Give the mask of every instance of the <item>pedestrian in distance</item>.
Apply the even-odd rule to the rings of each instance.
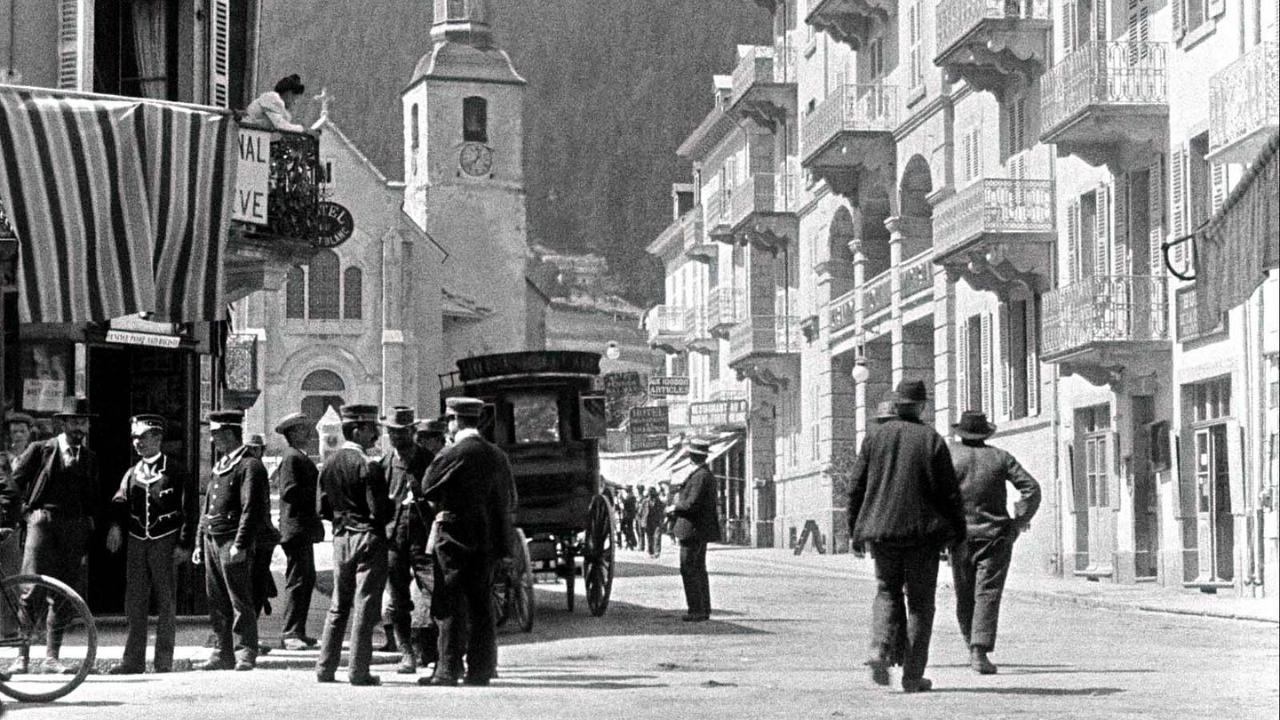
[[[642,552],[647,552],[645,525],[646,506],[645,503],[647,496],[643,485],[636,485],[636,501],[635,532],[637,539],[637,548]]]
[[[115,521],[108,531],[105,547],[112,553],[119,552],[123,544],[126,554],[125,610],[128,628],[122,662],[110,669],[109,674],[137,674],[144,673],[150,603],[154,600],[157,614],[154,671],[162,674],[172,670],[176,633],[176,565],[190,558],[195,546],[199,516],[198,486],[195,477],[183,469],[177,459],[161,452],[167,422],[159,414],[141,414],[130,418],[130,429],[134,451],[140,460],[127,470],[112,500]]]
[[[621,502],[621,513],[622,527],[626,549],[635,550],[637,542],[635,521],[637,513],[637,500],[631,486],[627,486],[623,491]]]
[[[709,542],[719,542],[721,538],[718,511],[716,479],[706,463],[709,452],[709,442],[694,439],[687,443],[686,454],[693,466],[692,471],[681,487],[678,498],[669,513],[675,517],[673,535],[680,545],[680,568],[688,611],[681,619],[688,622],[708,621],[711,611],[709,581],[706,564],[707,546]]]
[[[248,671],[254,669],[259,649],[257,610],[255,604],[253,570],[255,547],[269,508],[269,486],[266,468],[243,444],[243,411],[220,410],[209,413],[210,432],[215,449],[222,457],[213,464],[201,521],[201,540],[193,554],[193,563],[204,564],[211,625],[215,636],[213,653],[199,669]]]
[[[263,521],[259,524],[259,532],[255,539],[251,573],[253,582],[254,604],[260,628],[262,616],[270,616],[272,609],[270,600],[279,594],[271,570],[271,563],[274,551],[281,539],[281,534],[272,521],[271,512],[271,499],[268,482],[268,492],[261,497],[264,507],[259,511]],[[261,461],[267,448],[263,434],[253,433],[245,441],[246,455]],[[264,655],[270,652],[272,646],[265,644],[260,636],[258,655]]]
[[[956,612],[962,635],[970,652],[970,667],[979,674],[995,674],[998,668],[987,656],[995,647],[1001,597],[1011,561],[1013,544],[1035,515],[1041,500],[1040,485],[1008,451],[985,444],[997,429],[981,411],[965,411],[953,428],[960,442],[953,442],[950,449],[963,500],[967,531],[966,538],[952,543],[950,555],[956,598]],[[1012,484],[1019,493],[1013,518],[1008,515],[1006,484]]]
[[[484,405],[480,399],[453,396],[445,401],[454,443],[438,454],[427,471],[425,496],[436,509],[429,545],[434,554],[434,592],[432,613],[439,628],[439,657],[433,676],[418,679],[420,685],[456,685],[459,680],[468,685],[487,686],[496,673],[497,661],[496,627],[491,604],[494,568],[510,554],[510,508],[508,502],[509,464],[503,451],[486,440],[478,429]]]
[[[932,682],[924,677],[935,610],[935,596],[940,551],[949,543],[965,537],[964,511],[950,454],[942,437],[919,420],[928,398],[924,382],[903,380],[896,390],[895,405],[898,416],[868,430],[853,468],[848,501],[849,534],[856,551],[869,545],[874,561],[877,591],[873,606],[869,665],[873,683],[889,685],[889,669],[902,649],[902,689],[909,693],[931,690]],[[906,617],[906,647],[900,649],[902,617]]]
[[[6,444],[10,470],[15,469],[18,461],[33,438],[34,419],[28,414],[20,412],[9,412],[6,416],[5,420],[8,440]]]
[[[298,412],[283,417],[275,426],[275,432],[285,437],[287,446],[282,454],[277,476],[280,490],[280,544],[286,558],[285,596],[281,645],[287,650],[296,651],[314,647],[318,641],[306,633],[306,625],[316,581],[314,544],[323,541],[325,532],[317,507],[318,470],[305,451],[315,432],[314,426],[305,414]]]
[[[411,583],[425,584],[424,578],[433,571],[425,550],[430,528],[429,511],[423,509],[421,481],[432,458],[416,444],[417,422],[413,408],[396,405],[390,415],[383,420],[392,448],[380,461],[389,486],[389,494],[393,505],[392,516],[386,527],[388,543],[388,585],[390,601],[385,609],[384,620],[391,625],[401,657],[397,672],[401,674],[416,674],[419,662],[411,635],[411,614],[413,607],[410,590]]]
[[[662,533],[665,522],[666,507],[660,495],[658,488],[650,486],[647,491],[647,496],[642,502],[643,532],[646,539],[649,556],[653,558],[659,558],[661,551]]]
[[[44,574],[63,581],[84,597],[88,545],[100,507],[98,464],[96,454],[84,444],[93,418],[84,399],[68,400],[63,411],[53,417],[62,424],[62,432],[53,438],[31,442],[18,460],[9,481],[0,488],[0,506],[6,507],[6,524],[16,523],[19,512],[26,516],[26,537],[21,570],[23,574]],[[47,603],[45,660],[42,666],[43,672],[69,674],[75,670],[59,660],[63,634],[59,608],[37,588],[27,588],[20,600],[20,614],[28,618],[37,618],[36,607]],[[12,675],[29,671],[29,649],[24,645],[8,670]]]
[[[372,654],[372,634],[380,615],[380,602],[387,579],[387,547],[385,529],[392,516],[392,506],[382,465],[365,454],[378,443],[381,432],[377,405],[346,405],[341,408],[342,428],[345,441],[320,472],[321,515],[333,523],[334,590],[321,641],[321,649],[316,668],[317,680],[323,683],[334,682],[347,625],[351,620],[349,681],[352,686],[372,686],[380,684],[380,679],[369,672]]]

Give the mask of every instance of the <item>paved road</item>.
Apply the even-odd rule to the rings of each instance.
[[[621,553],[613,601],[605,618],[590,618],[580,594],[575,615],[564,612],[562,585],[539,585],[537,627],[530,635],[503,632],[500,679],[490,688],[423,689],[385,667],[381,689],[317,684],[309,671],[277,670],[248,673],[190,673],[122,679],[95,676],[64,701],[45,706],[8,705],[14,718],[265,718],[314,717],[337,718],[662,718],[983,718],[1277,717],[1280,639],[1274,625],[1103,610],[1011,598],[1006,602],[1000,646],[992,658],[1002,665],[999,676],[972,675],[952,616],[953,598],[941,591],[930,672],[938,690],[913,697],[869,684],[862,666],[872,585],[863,572],[837,558],[818,566],[794,564],[785,552],[720,549],[710,553],[713,602],[719,611],[710,623],[681,624],[680,580],[673,556],[654,562],[637,553]]]

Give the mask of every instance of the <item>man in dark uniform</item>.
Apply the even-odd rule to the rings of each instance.
[[[263,495],[262,500],[264,506],[260,511],[262,519],[258,533],[254,540],[254,550],[251,569],[255,610],[261,628],[261,618],[265,615],[270,615],[272,611],[270,600],[279,594],[271,570],[271,563],[275,548],[279,544],[281,536],[271,517],[271,509],[270,484],[268,480],[268,492]],[[260,460],[264,457],[266,449],[265,439],[262,434],[252,433],[244,442],[246,455]],[[268,654],[273,647],[263,642],[259,637],[258,655]]]
[[[960,486],[967,526],[967,538],[951,545],[951,563],[957,602],[956,611],[962,635],[970,649],[970,667],[980,674],[995,674],[998,668],[986,656],[995,646],[1001,596],[1011,560],[1013,543],[1037,511],[1041,498],[1040,487],[1010,453],[984,443],[997,429],[981,411],[965,411],[953,428],[960,441],[951,445],[950,450]],[[1006,483],[1012,484],[1020,493],[1013,519],[1008,516]]]
[[[901,619],[906,618],[907,627],[901,686],[906,693],[931,690],[933,683],[924,677],[935,609],[935,595],[940,550],[951,540],[965,537],[963,508],[949,452],[942,437],[919,420],[928,395],[923,381],[903,381],[897,388],[895,401],[898,417],[869,429],[853,468],[848,505],[849,533],[855,549],[869,543],[874,560],[878,590],[873,606],[871,656],[867,662],[875,684],[888,685],[888,669],[901,645]]]
[[[64,411],[53,416],[63,424],[62,434],[48,440],[32,442],[19,459],[3,493],[12,496],[3,503],[12,513],[20,509],[27,514],[27,538],[22,564],[22,573],[50,575],[70,585],[83,596],[88,544],[99,508],[97,455],[84,445],[91,419],[85,399],[75,399]],[[50,605],[47,610],[46,657],[43,668],[46,673],[69,673],[74,671],[58,660],[62,638],[57,609]],[[23,594],[19,610],[28,618],[36,617],[38,605],[47,602],[42,593],[33,588]],[[24,647],[8,672],[26,672],[29,668],[28,648]]]
[[[130,419],[134,450],[140,460],[126,472],[112,501],[117,519],[108,532],[106,547],[112,554],[119,551],[127,528],[125,608],[129,626],[122,662],[111,669],[110,674],[136,674],[144,672],[150,602],[154,596],[157,616],[154,667],[156,673],[171,672],[176,632],[175,615],[176,598],[175,565],[190,557],[194,549],[199,515],[198,487],[195,477],[181,468],[178,461],[161,452],[166,423],[161,415],[143,414]]]
[[[433,612],[439,631],[439,657],[434,674],[419,680],[422,685],[455,685],[461,677],[466,656],[466,685],[487,685],[496,672],[497,660],[496,628],[491,606],[493,567],[509,554],[510,521],[505,496],[503,474],[509,467],[503,452],[483,438],[478,429],[484,402],[475,398],[453,397],[445,401],[454,442],[437,455],[427,472],[425,496],[436,508],[429,547],[433,548],[435,574]]]
[[[333,521],[334,592],[321,639],[321,650],[316,669],[318,682],[334,682],[348,620],[352,621],[350,644],[349,682],[356,686],[379,685],[380,679],[369,672],[372,653],[372,632],[378,621],[381,598],[387,579],[387,545],[384,532],[393,512],[382,465],[365,454],[375,446],[381,434],[377,405],[346,405],[341,408],[342,430],[346,440],[339,451],[330,457],[320,474],[321,515]]]
[[[705,440],[688,441],[686,453],[694,468],[681,487],[677,500],[668,513],[675,517],[673,535],[680,545],[680,566],[688,611],[681,619],[688,622],[700,622],[710,619],[711,608],[706,560],[708,542],[718,542],[721,538],[718,511],[716,479],[706,463],[710,446]]]
[[[388,583],[390,595],[386,619],[392,627],[401,656],[397,672],[401,674],[415,674],[419,663],[411,636],[411,613],[413,605],[410,595],[410,582],[424,583],[422,579],[432,571],[426,553],[426,546],[429,530],[422,504],[422,478],[432,458],[416,446],[417,422],[413,408],[397,405],[384,421],[392,449],[381,460],[382,469],[387,478],[393,509],[392,517],[386,528],[388,543]]]
[[[199,669],[248,671],[254,669],[259,648],[257,617],[252,574],[255,543],[265,521],[262,515],[269,507],[268,473],[260,460],[247,453],[242,441],[243,411],[222,410],[209,413],[212,442],[222,457],[213,465],[201,519],[201,541],[193,555],[193,562],[204,565],[211,624],[215,637],[214,653]]]
[[[288,446],[282,454],[278,474],[280,493],[280,545],[286,556],[285,589],[285,603],[283,613],[282,646],[289,650],[303,650],[314,646],[317,641],[306,634],[306,623],[316,582],[314,543],[324,540],[324,528],[318,513],[317,500],[318,469],[304,451],[315,430],[307,415],[297,412],[282,418],[275,427],[275,432],[284,436]]]
[[[419,666],[424,668],[428,665],[435,662],[438,656],[438,629],[430,614],[434,585],[433,557],[424,544],[424,558],[428,564],[425,573],[416,576],[416,582],[411,585],[410,591],[413,608],[411,615],[411,634]],[[427,467],[445,446],[448,423],[444,418],[434,419],[422,419],[418,421],[415,442],[420,452],[427,457]],[[429,502],[420,502],[418,506],[424,514],[425,525],[429,531],[434,512]],[[420,485],[419,498],[426,487]]]

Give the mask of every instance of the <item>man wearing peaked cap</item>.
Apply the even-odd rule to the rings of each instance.
[[[112,500],[114,522],[107,535],[106,546],[111,553],[118,552],[123,542],[126,553],[126,585],[125,608],[129,626],[122,662],[110,670],[111,675],[144,673],[150,601],[154,595],[157,618],[154,668],[159,673],[172,671],[176,631],[175,619],[176,585],[175,564],[189,558],[195,546],[199,516],[198,486],[195,476],[182,468],[178,460],[161,452],[166,423],[161,415],[145,414],[132,417],[130,422],[133,450],[140,460],[127,470]]]
[[[278,474],[280,493],[280,543],[286,557],[285,586],[285,603],[283,613],[282,644],[285,649],[301,650],[314,646],[318,640],[306,635],[306,624],[316,580],[314,544],[324,539],[324,528],[317,510],[318,470],[305,451],[315,431],[312,421],[303,413],[297,412],[283,417],[275,426],[275,432],[286,437],[287,447],[282,454]]]
[[[346,405],[341,408],[342,431],[346,440],[339,451],[330,457],[320,474],[321,514],[333,522],[334,591],[321,640],[321,650],[316,669],[318,682],[334,682],[347,624],[351,620],[349,682],[356,686],[380,685],[379,678],[369,673],[372,651],[372,632],[378,622],[381,598],[386,584],[388,552],[385,531],[393,510],[382,465],[365,454],[376,445],[381,434],[378,407],[374,405]]]
[[[707,543],[721,540],[717,496],[717,482],[706,461],[711,448],[707,441],[700,439],[689,439],[686,448],[686,454],[694,468],[681,487],[677,500],[669,511],[675,518],[673,535],[680,545],[681,572],[688,610],[682,619],[689,622],[708,621],[711,610],[706,562]]]

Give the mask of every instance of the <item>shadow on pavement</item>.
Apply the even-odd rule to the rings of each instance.
[[[1122,688],[1106,687],[1078,688],[1042,688],[1020,687],[985,687],[981,688],[936,688],[931,692],[940,693],[962,693],[1057,697],[1062,696],[1077,697],[1100,696],[1109,696],[1124,692]]]
[[[7,714],[28,710],[63,707],[74,708],[116,707],[124,705],[124,702],[99,700],[95,701],[76,701],[61,700],[45,703],[21,703],[7,699],[4,704],[4,710]]]
[[[624,561],[615,561],[615,578],[655,577],[668,576],[680,576],[679,568],[653,563],[648,563]]]
[[[547,672],[530,671],[522,672],[517,669],[509,671],[503,670],[501,676],[493,682],[493,686],[577,689],[617,690],[641,689],[668,687],[667,683],[656,682],[657,677],[653,675],[635,674],[610,674],[586,672],[578,673],[561,671]]]
[[[1068,665],[1037,665],[1002,663],[997,663],[1000,670],[1000,675],[1034,675],[1043,674],[1047,675],[1062,674],[1118,674],[1155,673],[1156,669],[1144,668],[1091,668]],[[964,669],[969,667],[968,663],[957,664],[931,664],[930,667]]]

